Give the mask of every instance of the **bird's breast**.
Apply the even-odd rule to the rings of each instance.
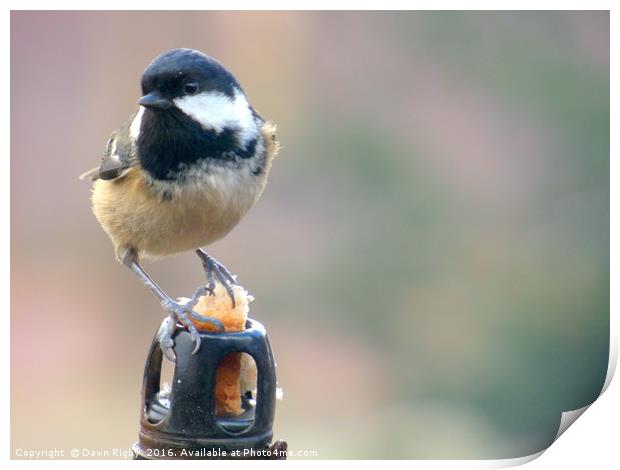
[[[207,245],[224,236],[236,225],[259,197],[263,183],[247,169],[229,168],[210,169],[209,173],[199,171],[194,175],[189,174],[183,181],[150,181],[143,171],[136,168],[121,181],[97,181],[93,196],[94,212],[118,248],[133,247],[144,256],[155,257],[165,256]]]

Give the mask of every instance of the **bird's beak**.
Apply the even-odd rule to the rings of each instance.
[[[165,110],[172,106],[172,102],[168,99],[163,97],[157,92],[153,92],[143,96],[138,102],[139,105],[152,109],[157,110]]]

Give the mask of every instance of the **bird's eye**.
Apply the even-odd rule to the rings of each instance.
[[[189,95],[192,95],[197,93],[199,89],[199,84],[195,81],[192,81],[185,83],[183,88],[185,93]]]

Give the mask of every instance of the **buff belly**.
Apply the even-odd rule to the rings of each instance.
[[[217,185],[194,185],[173,195],[171,199],[160,198],[146,182],[142,172],[134,168],[125,176],[114,181],[97,180],[94,185],[92,201],[94,214],[112,241],[118,258],[122,260],[128,250],[132,249],[141,257],[156,258],[191,250],[207,245],[224,236],[238,223],[241,218],[254,203],[263,189],[259,181],[239,181],[229,188],[223,188]]]

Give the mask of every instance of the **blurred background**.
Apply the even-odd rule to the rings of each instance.
[[[284,397],[277,409],[275,435],[296,450],[316,450],[320,458],[508,458],[531,454],[547,447],[557,433],[561,412],[590,404],[599,393],[606,375],[609,340],[609,18],[608,12],[13,12],[11,22],[11,224],[12,276],[11,349],[12,449],[128,448],[137,438],[143,365],[150,342],[163,316],[157,302],[129,271],[115,262],[112,246],[89,210],[89,185],[76,176],[97,164],[110,133],[135,111],[141,72],[155,55],[174,47],[195,47],[221,60],[239,79],[258,112],[277,123],[283,147],[261,201],[229,236],[208,251],[229,267],[256,298],[250,313],[268,327]],[[205,280],[197,257],[187,254],[144,266],[172,296],[188,295]]]

